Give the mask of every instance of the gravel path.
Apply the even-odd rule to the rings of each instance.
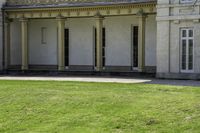
[[[181,86],[199,86],[200,88],[200,81],[190,80],[170,80],[154,79],[136,78],[117,77],[75,77],[71,76],[67,77],[55,77],[49,76],[51,77],[35,76],[0,76],[0,80],[27,80],[44,81],[72,81],[89,82],[100,82],[117,83],[137,83],[154,84],[172,85]]]

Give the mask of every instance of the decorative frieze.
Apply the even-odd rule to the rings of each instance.
[[[102,3],[107,2],[117,2],[115,3],[120,2],[118,3],[123,2],[132,2],[130,1],[134,2],[136,0],[7,0],[7,5],[13,6],[13,5],[17,6],[15,5],[37,5],[52,4],[56,4],[71,3],[95,3],[93,2],[97,3],[102,2]],[[154,1],[156,0],[147,0],[147,2],[150,1],[148,2]]]
[[[16,19],[23,17],[30,18],[54,18],[60,14],[65,17],[93,17],[98,10],[103,16],[108,16],[113,15],[111,16],[124,15],[133,15],[137,14],[140,9],[141,9],[148,14],[155,14],[156,12],[156,4],[154,3],[147,3],[145,4],[135,4],[115,5],[107,5],[103,6],[85,7],[75,7],[71,8],[67,7],[59,8],[48,8],[22,9],[7,9],[5,10],[8,15],[9,18]]]

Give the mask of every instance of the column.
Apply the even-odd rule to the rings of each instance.
[[[21,70],[28,70],[28,19],[24,18],[22,18],[20,19],[21,25],[21,41],[22,47],[21,45],[22,49],[22,61]]]
[[[102,44],[103,46],[102,42],[103,44],[102,37],[103,21],[104,20],[103,16],[101,16],[98,12],[96,16],[95,15],[96,21],[96,42],[97,40],[96,45],[96,53],[97,51],[96,55],[97,61],[96,71],[102,71],[103,69],[103,65],[102,50]]]
[[[64,38],[65,40],[64,36],[65,37],[64,33],[65,25],[65,18],[61,16],[59,16],[55,19],[57,19],[58,35],[58,70],[60,71],[64,71],[65,69],[65,46],[64,42],[65,44]]]
[[[5,21],[5,60],[4,69],[8,69],[10,64],[10,26],[11,20],[7,19]]]
[[[145,68],[145,29],[146,15],[143,13],[139,14],[138,13],[139,27],[139,34],[138,32],[139,36],[138,41],[139,42],[138,47],[138,68],[140,72],[144,72]]]

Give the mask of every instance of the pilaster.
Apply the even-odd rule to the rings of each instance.
[[[145,68],[145,32],[146,18],[146,14],[142,12],[144,11],[142,10],[140,11],[139,11],[137,15],[138,15],[138,19],[139,25],[138,23],[139,27],[139,34],[138,32],[139,36],[138,41],[139,42],[138,47],[138,68],[140,72],[143,72]]]
[[[21,69],[24,70],[28,70],[28,19],[24,18],[22,18],[20,19],[21,25],[21,37],[22,51],[22,60]]]
[[[102,47],[103,43],[102,36],[103,23],[104,17],[99,14],[101,13],[97,13],[95,16],[96,22],[96,33],[97,31],[96,36],[96,42],[97,40],[96,45],[96,53],[97,51],[96,55],[97,61],[96,67],[96,71],[102,71],[103,69],[103,59],[102,54],[103,50],[102,52]]]
[[[5,45],[6,43],[5,48],[5,57],[4,55],[5,59],[4,69],[8,69],[8,68],[10,64],[10,26],[11,20],[7,19],[5,21],[5,34],[4,32],[5,36]]]
[[[65,40],[64,35],[65,21],[66,19],[60,15],[55,19],[57,20],[58,34],[58,70],[60,71],[64,71],[65,69],[65,57],[64,59],[65,55],[65,47],[64,42],[65,44],[64,40],[64,38]]]

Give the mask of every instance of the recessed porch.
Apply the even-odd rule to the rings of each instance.
[[[132,5],[124,5],[124,8],[120,7],[107,7],[108,11],[101,8],[94,7],[95,10],[88,10],[86,14],[84,9],[79,10],[64,9],[60,12],[55,11],[47,13],[48,11],[42,12],[38,9],[36,13],[35,8],[31,14],[30,11],[24,11],[22,16],[18,13],[12,12],[15,10],[8,10],[9,15],[4,26],[6,31],[5,36],[6,45],[5,60],[4,66],[5,70],[20,70],[24,71],[31,70],[75,71],[108,72],[155,72],[156,66],[156,19],[152,3],[148,6],[144,4],[140,7],[134,4]]]

